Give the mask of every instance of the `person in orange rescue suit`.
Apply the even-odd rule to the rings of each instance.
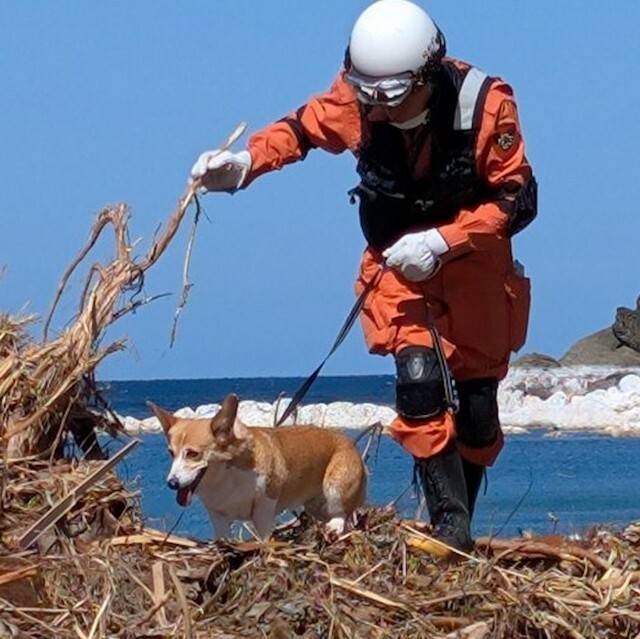
[[[216,150],[203,153],[192,168],[191,179],[198,179],[205,190],[234,192],[247,187],[259,176],[305,158],[315,147],[337,154],[348,150],[358,158],[359,183],[351,193],[351,200],[358,203],[361,227],[367,242],[355,290],[358,295],[371,280],[375,281],[360,315],[369,352],[395,357],[397,417],[391,427],[393,436],[413,457],[436,537],[460,550],[472,549],[471,519],[485,467],[493,465],[503,445],[497,402],[498,381],[506,375],[510,353],[523,346],[527,330],[530,296],[529,281],[512,258],[511,238],[536,216],[537,186],[527,159],[511,86],[469,64],[445,56],[445,37],[425,10],[407,0],[377,0],[354,23],[343,66],[331,87],[288,115],[252,135],[245,151]]]

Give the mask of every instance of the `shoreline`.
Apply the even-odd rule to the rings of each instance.
[[[640,368],[623,369],[612,367],[569,367],[537,369],[515,367],[500,384],[498,398],[501,420],[505,434],[522,434],[543,429],[551,436],[573,433],[585,433],[615,436],[640,436]],[[283,425],[300,424],[342,429],[363,430],[377,423],[387,428],[396,416],[394,408],[383,404],[338,401],[329,403],[302,404]],[[272,427],[290,402],[290,398],[282,398],[273,403],[250,400],[240,401],[239,417],[248,426]],[[118,415],[128,434],[162,432],[156,417],[139,418]],[[219,410],[220,404],[213,403],[178,409],[175,414],[182,417],[209,418]]]

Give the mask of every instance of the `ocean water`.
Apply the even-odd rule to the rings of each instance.
[[[640,438],[622,438],[585,434],[565,434],[550,430],[537,430],[523,435],[507,435],[504,449],[495,465],[489,470],[478,500],[473,526],[475,535],[517,536],[526,530],[535,534],[580,533],[593,526],[621,527],[632,521],[640,521]],[[125,381],[110,382],[105,394],[117,413],[142,419],[151,416],[145,402],[150,400],[168,410],[220,402],[228,392],[236,392],[241,399],[274,402],[282,391],[290,397],[304,380],[299,378],[259,378],[247,379]],[[140,491],[144,518],[149,526],[205,540],[211,537],[209,518],[197,498],[188,509],[181,509],[175,502],[175,493],[166,487],[165,478],[170,465],[164,435],[146,434],[140,437],[141,442],[119,466],[118,473],[131,487]],[[394,503],[403,516],[415,517],[420,502],[412,484],[412,459],[393,441],[384,435],[371,446],[368,460],[369,478],[369,503],[380,505]],[[353,377],[319,377],[302,403],[346,401],[394,405],[394,382],[392,376],[357,376]],[[361,449],[366,443],[366,437],[359,442]],[[355,438],[359,433],[348,433]]]

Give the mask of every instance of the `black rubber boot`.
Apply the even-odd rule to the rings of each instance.
[[[476,501],[485,471],[485,467],[468,461],[463,458],[462,463],[464,476],[467,489],[467,502],[470,521],[473,517]]]
[[[467,552],[473,548],[474,543],[471,535],[466,483],[461,458],[455,446],[451,446],[431,458],[416,458],[416,471],[424,492],[435,537],[451,547]]]

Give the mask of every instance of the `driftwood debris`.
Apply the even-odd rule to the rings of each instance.
[[[74,507],[77,502],[85,494],[108,473],[113,470],[114,466],[131,451],[139,440],[133,440],[120,450],[112,457],[98,468],[82,482],[55,504],[19,538],[18,543],[22,549],[27,549],[41,537],[45,532]]]
[[[322,528],[302,519],[280,527],[269,542],[248,541],[202,542],[146,529],[139,515],[137,496],[126,492],[113,476],[107,476],[85,493],[53,528],[29,551],[20,550],[19,541],[24,531],[65,494],[82,484],[101,462],[77,462],[48,469],[44,464],[30,468],[11,465],[4,501],[4,515],[0,520],[0,618],[13,633],[6,636],[73,638],[189,637],[195,639],[302,637],[309,639],[383,638],[484,639],[619,639],[640,634],[640,525],[631,525],[622,531],[595,530],[580,541],[556,537],[506,540],[483,539],[469,556],[444,559],[425,551],[417,541],[429,541],[429,529],[424,523],[400,521],[392,509],[370,508],[360,512],[355,529],[337,540],[327,539]]]
[[[145,273],[160,257],[174,236],[189,205],[196,196],[194,188],[190,187],[172,216],[163,234],[154,242],[141,261],[134,258],[127,230],[129,211],[125,205],[105,209],[99,215],[86,245],[64,274],[44,326],[44,340],[40,343],[29,340],[27,328],[33,317],[15,319],[5,315],[0,318],[0,431],[8,459],[17,459],[34,455],[61,457],[66,432],[71,432],[88,458],[103,458],[95,434],[95,427],[103,425],[89,407],[97,392],[94,373],[96,366],[107,356],[123,348],[124,340],[101,345],[101,338],[108,327],[120,317],[151,300],[134,298],[123,306],[122,301],[125,294],[140,287]],[[115,237],[116,255],[108,265],[95,264],[90,268],[80,302],[78,315],[68,328],[56,337],[48,340],[51,318],[68,280],[107,227],[112,227]]]

